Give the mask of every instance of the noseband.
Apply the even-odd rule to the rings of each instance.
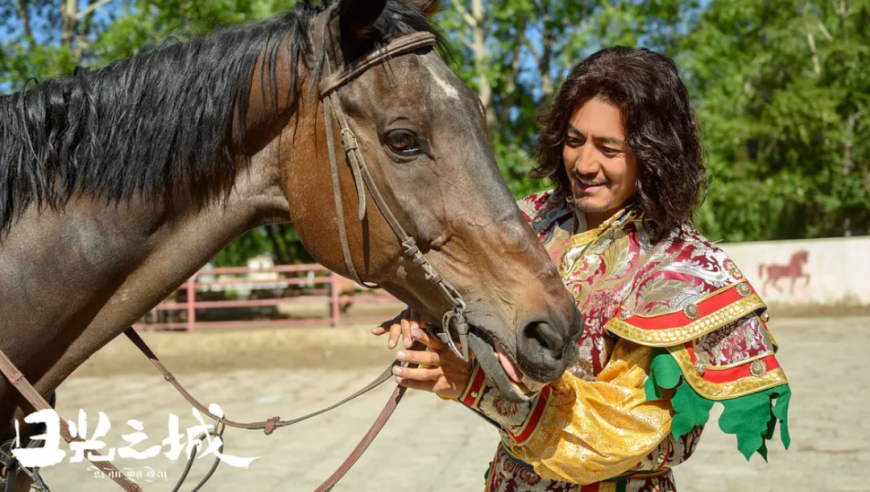
[[[355,269],[349,248],[345,224],[334,138],[333,117],[337,120],[347,161],[352,173],[357,193],[359,211],[358,218],[361,222],[366,216],[366,189],[401,244],[404,258],[421,271],[426,281],[434,285],[452,307],[442,315],[442,330],[438,335],[451,349],[455,354],[467,361],[469,357],[467,338],[469,327],[465,315],[466,305],[456,288],[443,278],[420,250],[414,238],[407,233],[391,211],[373,179],[361,151],[355,134],[348,124],[348,120],[340,105],[339,92],[342,88],[370,69],[387,62],[394,57],[409,53],[424,47],[432,47],[437,43],[434,34],[420,32],[397,38],[385,46],[364,57],[346,69],[333,72],[325,38],[321,37],[325,67],[329,72],[318,85],[319,94],[323,103],[328,151],[341,248],[347,273],[357,283],[370,287],[360,277]],[[324,20],[317,31],[322,35],[326,32]],[[458,340],[452,338],[454,330]]]

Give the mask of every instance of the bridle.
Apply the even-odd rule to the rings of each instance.
[[[443,314],[441,329],[438,335],[451,349],[454,353],[465,360],[469,360],[467,337],[469,328],[465,315],[467,308],[466,304],[456,288],[443,278],[420,250],[414,238],[408,234],[393,214],[374,181],[359,147],[357,139],[340,104],[339,90],[370,69],[384,63],[397,56],[435,45],[437,38],[431,33],[418,32],[400,37],[364,57],[345,70],[333,72],[323,78],[317,87],[323,104],[330,167],[341,249],[348,276],[359,284],[371,287],[361,279],[354,266],[349,249],[342,202],[337,159],[335,153],[333,114],[337,121],[348,164],[352,172],[358,199],[358,217],[361,222],[366,216],[366,189],[401,244],[404,258],[421,270],[426,281],[432,283],[452,307]],[[327,70],[332,72],[332,63],[327,48],[327,24],[330,17],[327,12],[315,27],[315,38],[322,41],[322,58]],[[455,330],[457,341],[452,335]]]
[[[366,189],[401,244],[404,258],[421,270],[426,281],[432,283],[452,307],[443,315],[441,331],[438,335],[457,355],[469,361],[467,338],[469,326],[465,317],[466,305],[458,291],[436,271],[417,246],[416,240],[407,233],[390,209],[372,178],[347,117],[341,108],[338,94],[341,89],[368,70],[387,62],[391,58],[436,45],[436,37],[429,33],[416,33],[400,37],[360,59],[346,69],[333,71],[327,47],[326,34],[332,11],[328,10],[315,19],[315,40],[322,40],[320,55],[328,71],[317,87],[323,104],[328,151],[341,248],[348,275],[359,284],[366,285],[355,269],[349,249],[339,178],[339,168],[335,150],[333,115],[338,124],[348,164],[352,173],[359,201],[359,221],[366,216]],[[133,329],[129,328],[124,333],[189,403],[216,422],[214,436],[220,435],[227,426],[250,430],[263,430],[268,436],[276,429],[298,423],[336,408],[370,391],[389,379],[395,362],[366,387],[335,404],[299,418],[281,421],[277,416],[261,422],[241,423],[213,415],[208,408],[189,394]],[[346,474],[371,443],[389,418],[404,394],[406,388],[397,386],[378,418],[351,454],[333,475],[317,488],[316,492],[329,491]],[[53,408],[0,349],[0,371],[36,411]],[[44,490],[48,490],[37,473],[18,466],[10,456],[0,452],[0,483],[7,492],[13,490],[15,478],[20,470],[25,473]],[[85,457],[128,492],[141,492],[142,488],[128,478],[108,461],[100,460],[98,451],[89,451]],[[61,435],[67,443],[83,440],[72,436],[65,420],[60,418]],[[179,490],[198,451],[192,452],[186,468],[173,492]],[[199,490],[212,475],[220,461],[216,460],[208,474],[193,490]],[[458,337],[455,342],[452,332]]]

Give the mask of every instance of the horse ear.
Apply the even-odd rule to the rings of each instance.
[[[386,0],[341,0],[339,6],[341,33],[343,41],[349,41],[366,38],[374,24],[383,11],[386,5]]]
[[[405,0],[410,4],[417,6],[427,17],[431,17],[440,11],[440,4],[439,0]]]

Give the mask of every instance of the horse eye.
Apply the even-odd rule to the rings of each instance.
[[[399,154],[406,155],[415,154],[420,152],[420,145],[416,135],[412,132],[408,130],[396,130],[388,133],[385,140],[388,146],[395,152]]]

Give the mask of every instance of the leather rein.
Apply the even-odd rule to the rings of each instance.
[[[404,258],[421,270],[426,280],[435,285],[452,308],[443,314],[441,332],[437,334],[456,354],[465,360],[469,359],[467,337],[469,327],[465,318],[466,305],[458,291],[436,271],[417,246],[415,239],[406,232],[388,206],[371,175],[359,147],[357,139],[340,104],[339,90],[370,69],[387,62],[393,57],[436,45],[436,37],[430,33],[416,33],[400,37],[371,53],[344,70],[332,70],[325,37],[327,23],[330,17],[327,13],[316,27],[315,34],[323,40],[322,56],[330,73],[323,78],[318,87],[324,111],[329,160],[341,247],[348,275],[359,284],[366,285],[354,267],[348,243],[339,178],[339,165],[336,157],[333,118],[337,121],[348,164],[352,173],[359,203],[359,220],[364,220],[366,213],[366,189],[401,244]],[[335,404],[299,418],[284,420],[274,417],[264,421],[246,423],[238,422],[214,415],[184,388],[131,327],[123,332],[155,366],[164,377],[192,406],[216,421],[214,436],[221,436],[226,426],[249,430],[262,430],[269,436],[275,429],[295,424],[332,410],[370,391],[391,378],[392,367],[400,363],[395,362],[364,388]],[[373,425],[338,470],[317,488],[316,492],[329,491],[346,474],[375,438],[395,409],[407,389],[398,385]],[[35,410],[52,409],[49,404],[0,349],[0,371]],[[94,450],[85,454],[93,464],[128,492],[142,492],[142,488],[123,474],[111,462],[99,460],[100,454]],[[6,483],[5,490],[13,490],[12,483],[18,471],[13,458],[0,456],[0,484]],[[73,437],[64,419],[60,419],[61,435],[67,443],[83,440],[77,436]],[[198,451],[193,451],[186,468],[173,492],[179,490]],[[19,468],[44,490],[48,490],[36,472]],[[208,474],[193,490],[199,490],[210,477],[218,464],[217,459]],[[452,339],[454,330],[458,340]],[[414,349],[422,349],[417,343]]]

